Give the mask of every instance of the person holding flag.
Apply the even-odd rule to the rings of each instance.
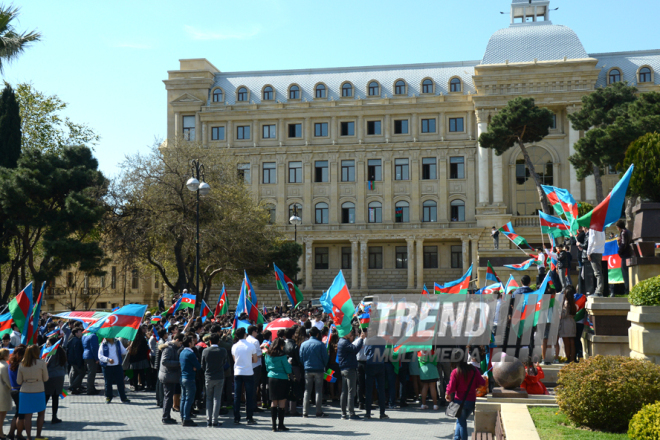
[[[65,377],[66,373],[67,357],[63,349],[54,348],[50,351],[51,355],[46,358],[47,369],[49,378],[45,383],[45,387],[46,405],[52,397],[52,415],[51,424],[57,424],[63,421],[57,417],[59,405],[59,397],[63,390]],[[59,336],[51,336],[46,343],[46,347],[56,347],[59,340]]]
[[[125,394],[124,375],[122,365],[123,358],[127,353],[127,351],[118,339],[109,337],[104,339],[99,348],[98,355],[100,365],[101,365],[105,382],[105,395],[107,404],[111,403],[114,396],[113,391],[113,385],[116,385],[122,403],[130,403],[130,401]]]
[[[337,353],[338,363],[342,378],[340,403],[342,414],[342,419],[347,419],[360,420],[359,416],[355,414],[355,410],[354,406],[357,387],[357,371],[358,367],[357,354],[361,351],[366,336],[366,332],[361,332],[360,336],[355,345],[356,333],[354,327],[350,332],[339,340],[337,348]]]

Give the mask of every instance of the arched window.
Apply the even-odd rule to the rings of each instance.
[[[450,214],[452,222],[465,222],[465,205],[464,201],[460,200],[454,200],[450,203],[450,207],[451,211]]]
[[[346,83],[342,85],[342,97],[352,97],[353,95],[353,88],[351,84],[350,83]]]
[[[217,88],[217,89],[214,90],[212,96],[212,102],[219,103],[219,102],[223,102],[223,94],[222,89]]]
[[[398,80],[395,84],[395,94],[398,95],[402,95],[406,94],[406,85],[405,81],[401,80]]]
[[[318,84],[315,89],[315,97],[318,98],[326,98],[326,89],[325,85],[321,84]]]
[[[461,92],[461,80],[458,78],[452,78],[450,82],[450,92]]]
[[[289,223],[291,223],[290,220],[292,216],[296,215],[301,219],[303,218],[302,213],[303,213],[302,209],[302,205],[298,203],[294,203],[290,205],[289,206]]]
[[[322,202],[316,204],[315,209],[315,224],[329,224],[329,209],[327,203]]]
[[[246,88],[245,87],[241,87],[238,91],[237,98],[238,101],[247,101],[248,99],[248,92]]]
[[[619,70],[617,69],[611,69],[609,73],[609,84],[611,84],[622,81],[621,80],[621,74]]]
[[[268,213],[269,215],[269,224],[275,224],[276,220],[276,209],[275,205],[271,204],[267,204],[264,208]]]
[[[289,91],[289,99],[300,99],[300,90],[298,86],[296,85],[291,85]]]
[[[342,223],[348,223],[350,224],[355,223],[355,204],[351,202],[346,202],[341,205],[342,213]]]
[[[264,88],[263,93],[263,100],[273,100],[273,88],[270,86],[268,86]]]
[[[647,67],[644,67],[640,69],[639,74],[639,82],[642,83],[651,82],[651,78],[652,74],[651,69]]]
[[[427,94],[433,93],[433,86],[434,84],[432,80],[430,79],[425,79],[422,84],[422,93]]]
[[[430,200],[423,202],[423,222],[437,222],[437,202]]]
[[[378,82],[374,81],[372,81],[368,86],[368,95],[371,96],[377,96],[380,94],[379,90],[379,86]]]
[[[395,222],[400,223],[405,223],[409,222],[409,203],[405,201],[400,201],[395,204]]]
[[[368,223],[382,223],[382,204],[379,202],[371,202],[368,206]]]
[[[516,213],[520,216],[537,215],[540,207],[539,202],[539,198],[535,182],[526,166],[524,157],[522,151],[518,156],[516,162]],[[540,176],[541,184],[554,186],[553,175],[553,159],[549,152],[541,147],[534,146],[526,148],[533,164],[536,172]]]

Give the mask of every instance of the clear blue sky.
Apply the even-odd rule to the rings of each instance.
[[[508,15],[510,0],[428,0],[424,1],[364,0],[244,0],[240,1],[218,0],[173,1],[167,0],[58,1],[48,0],[13,0],[22,9],[18,30],[38,29],[43,35],[42,41],[29,48],[21,58],[5,67],[4,79],[11,83],[32,82],[39,91],[57,95],[70,105],[66,114],[77,122],[85,122],[102,137],[95,153],[106,176],[112,177],[125,156],[146,149],[155,139],[164,137],[166,128],[166,95],[163,82],[169,70],[177,69],[180,58],[207,58],[222,71],[283,69],[474,60],[481,60],[491,33],[509,24]],[[660,48],[657,19],[660,15],[660,0],[552,0],[551,21],[571,27],[577,33],[588,53],[654,49]]]

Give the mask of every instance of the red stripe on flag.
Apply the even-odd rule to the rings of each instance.
[[[551,205],[554,205],[558,203],[561,203],[555,191],[553,191],[551,192],[546,194],[547,197]]]
[[[609,204],[611,195],[611,192],[597,207],[593,209],[590,220],[590,224],[589,228],[600,231],[604,231],[604,225],[607,214]]]
[[[332,302],[337,308],[341,309],[341,308],[350,298],[350,294],[348,289],[346,285],[344,283],[344,285],[340,291],[332,298]]]
[[[103,324],[100,328],[105,328],[118,326],[125,327],[130,327],[136,329],[139,327],[141,321],[141,317],[137,316],[127,315],[110,315]]]

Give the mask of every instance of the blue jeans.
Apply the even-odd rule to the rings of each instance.
[[[397,376],[394,369],[394,365],[390,362],[386,362],[385,367],[387,380],[387,384],[388,390],[387,389],[388,397],[387,401],[390,406],[394,406],[396,403],[396,378]]]
[[[247,420],[251,420],[253,416],[253,412],[255,407],[254,396],[254,376],[246,376],[238,375],[234,377],[234,402],[233,406],[234,414],[234,421],[240,421],[240,409],[243,386],[245,387],[246,402],[245,403]]]
[[[181,403],[180,401],[182,418],[184,420],[191,420],[191,412],[193,403],[195,399],[196,388],[196,384],[194,379],[182,379],[181,384]]]
[[[386,405],[385,404],[385,368],[383,364],[367,364],[366,367],[366,406],[365,404],[366,414],[371,414],[371,406],[373,399],[373,393],[374,381],[376,381],[378,399],[379,403],[380,415],[385,414]]]
[[[475,401],[465,401],[462,412],[458,418],[457,418],[454,437],[454,440],[467,440],[468,438],[467,418],[471,415],[475,408]],[[460,405],[461,401],[454,399],[454,401]]]

